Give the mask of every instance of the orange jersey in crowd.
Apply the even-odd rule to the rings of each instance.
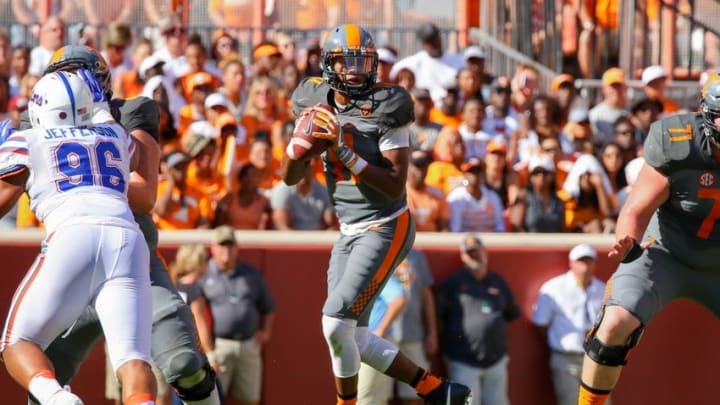
[[[454,116],[447,115],[445,114],[437,108],[433,107],[430,112],[430,121],[437,123],[444,126],[450,126],[454,128],[458,128],[462,121],[459,114]]]
[[[450,216],[449,207],[445,199],[435,195],[426,188],[423,190],[416,190],[408,187],[407,192],[408,206],[415,222],[417,231],[432,232],[444,231],[438,228],[438,222],[441,221],[447,225]]]
[[[258,194],[253,197],[253,201],[249,205],[245,206],[240,205],[237,197],[231,198],[227,208],[227,219],[224,225],[228,225],[236,229],[254,230],[261,229],[265,229],[271,208],[269,199],[262,195]]]
[[[144,83],[140,81],[137,70],[131,70],[120,74],[119,79],[124,92],[124,98],[129,99],[141,95],[144,89]]]
[[[198,176],[196,162],[191,161],[187,168],[186,177],[186,183],[188,188],[192,188],[199,191],[204,195],[209,197],[213,202],[218,200],[224,196],[227,192],[225,178],[222,173],[215,171],[212,174],[211,178],[202,178]]]
[[[212,220],[214,215],[211,199],[193,188],[187,187],[185,191],[184,200],[184,204],[181,204],[180,197],[180,190],[176,189],[172,191],[172,200],[168,211],[166,215],[160,216],[155,213],[153,215],[156,224],[159,229],[173,230],[184,229],[195,229],[202,218]],[[165,179],[158,184],[158,196],[162,195],[168,187],[168,183]]]
[[[446,197],[455,187],[456,187],[462,184],[464,177],[463,173],[452,162],[435,161],[429,164],[425,180],[427,185],[440,189]]]

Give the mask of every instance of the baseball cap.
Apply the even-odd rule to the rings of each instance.
[[[594,260],[597,259],[597,255],[596,251],[593,247],[588,244],[579,244],[572,248],[572,249],[569,253],[569,260],[574,261],[580,260],[584,258],[589,258]]]
[[[461,171],[465,173],[471,172],[475,172],[484,170],[484,162],[480,159],[476,157],[470,157],[466,162],[461,165]]]
[[[551,83],[551,90],[553,93],[558,91],[563,84],[569,84],[574,86],[575,80],[574,76],[564,73],[554,77]]]
[[[229,112],[225,112],[221,114],[220,114],[216,120],[215,125],[215,127],[221,129],[225,127],[226,126],[236,126],[238,125],[237,121],[234,116],[230,113]]]
[[[418,40],[423,41],[427,41],[439,35],[440,31],[436,24],[430,23],[425,23],[420,25],[416,31],[416,36]]]
[[[138,74],[141,79],[147,80],[146,74],[149,69],[160,66],[164,65],[165,61],[162,60],[158,57],[154,55],[150,55],[142,61],[138,68]]]
[[[218,106],[221,106],[229,109],[229,105],[228,101],[225,96],[219,93],[213,93],[208,95],[204,103],[204,107],[207,109]]]
[[[193,74],[188,78],[188,87],[189,91],[193,91],[197,87],[206,85],[211,86],[213,82],[212,77],[209,73],[205,72],[197,72]]]
[[[528,165],[528,169],[530,173],[534,172],[537,169],[542,169],[549,172],[555,172],[555,166],[553,161],[551,157],[547,155],[542,154],[538,154],[533,156],[530,160]]]
[[[602,81],[603,85],[610,85],[618,83],[625,84],[625,75],[622,69],[615,67],[611,67],[604,72],[602,76]]]
[[[234,230],[231,226],[223,225],[216,228],[214,233],[213,242],[218,245],[230,243],[235,244],[237,243]]]
[[[471,251],[476,250],[484,246],[480,237],[476,234],[472,233],[464,234],[461,244],[461,249],[463,252],[467,252]]]
[[[485,59],[486,56],[484,51],[481,47],[474,45],[467,47],[463,52],[463,57],[465,61],[466,61],[471,58]]]
[[[169,167],[174,168],[181,164],[189,162],[190,158],[187,154],[181,151],[174,151],[169,153],[169,154],[165,156],[165,162]]]
[[[272,43],[265,43],[258,46],[253,50],[252,55],[253,60],[257,60],[262,57],[267,56],[269,57],[274,56],[283,56],[276,44]]]
[[[392,64],[396,63],[397,59],[396,55],[393,52],[386,48],[378,48],[377,51],[378,57],[378,61],[390,64]]]
[[[653,81],[662,78],[666,78],[667,74],[664,68],[660,65],[652,65],[645,68],[642,73],[641,80],[644,85],[647,85]]]
[[[501,152],[499,153],[507,154],[507,146],[505,141],[499,138],[496,138],[489,141],[486,146],[486,152],[488,153],[492,153]]]
[[[214,141],[210,138],[204,136],[196,134],[191,134],[187,137],[187,141],[183,143],[186,145],[186,150],[189,156],[193,158],[197,156],[204,149]]]

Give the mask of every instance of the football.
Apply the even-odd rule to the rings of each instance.
[[[321,135],[333,136],[322,126],[329,118],[337,123],[332,107],[324,104],[319,104],[305,110],[295,122],[295,126],[286,151],[288,155],[291,159],[300,160],[310,159],[323,153],[332,143],[329,139],[323,139]]]

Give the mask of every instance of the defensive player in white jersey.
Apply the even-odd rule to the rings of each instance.
[[[13,298],[5,324],[0,348],[8,373],[43,404],[83,405],[78,396],[63,390],[55,378],[53,366],[42,351],[78,318],[87,305],[91,305],[97,313],[106,337],[110,359],[123,388],[122,398],[125,405],[154,405],[155,380],[150,368],[151,303],[149,275],[149,251],[128,204],[127,187],[131,171],[139,162],[133,153],[135,145],[130,135],[108,115],[109,123],[93,125],[94,97],[85,79],[75,72],[57,72],[43,76],[35,86],[29,107],[32,129],[14,133],[0,145],[0,179],[25,189],[30,197],[32,211],[45,225],[47,232],[40,254],[22,281]],[[4,214],[15,201],[11,199],[0,204],[0,214]]]

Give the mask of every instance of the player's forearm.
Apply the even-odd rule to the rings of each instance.
[[[24,191],[23,187],[17,185],[11,184],[3,180],[0,180],[0,218],[4,217],[12,208],[20,197]]]
[[[359,176],[361,180],[381,192],[393,198],[399,197],[405,190],[406,178],[395,171],[372,165],[368,165],[360,174]]]
[[[291,186],[296,184],[303,178],[306,168],[310,164],[309,160],[300,160],[290,159],[286,154],[283,158],[282,166],[283,180],[286,184]]]
[[[637,241],[641,241],[642,237],[653,214],[654,210],[651,211],[646,208],[635,205],[626,205],[623,208],[618,219],[616,227],[616,237],[619,239],[625,236],[629,236]]]
[[[132,173],[128,189],[128,199],[131,207],[134,212],[146,213],[151,211],[156,204],[160,155],[160,149],[157,143],[152,136],[145,131],[136,129],[130,133],[136,144],[136,149],[135,153],[139,156],[137,164]]]
[[[398,317],[402,312],[406,306],[407,300],[405,296],[401,296],[388,303],[385,315],[381,320],[378,329],[384,332],[388,330],[392,324]]]

